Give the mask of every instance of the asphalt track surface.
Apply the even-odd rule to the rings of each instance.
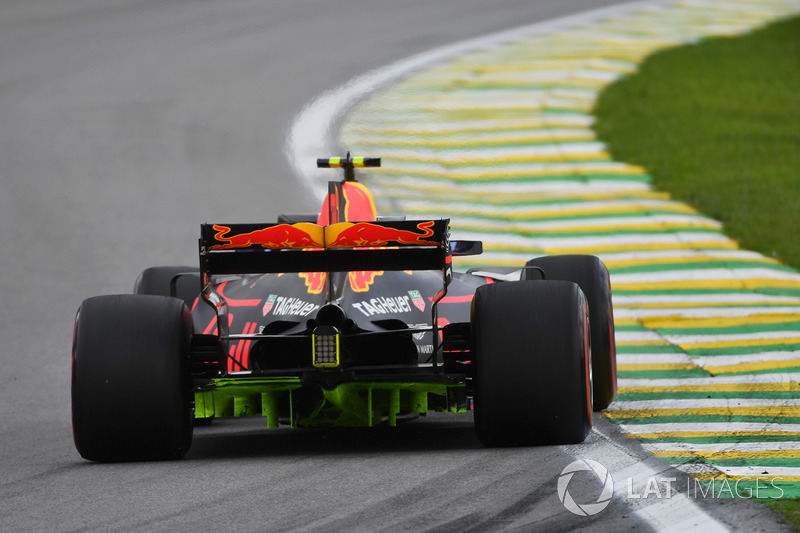
[[[472,37],[614,3],[599,1],[379,1],[368,6],[345,0],[308,2],[206,1],[6,0],[0,6],[0,331],[3,378],[0,382],[0,531],[143,530],[333,530],[542,531],[692,528],[714,529],[780,530],[767,509],[747,500],[705,501],[682,497],[654,501],[624,499],[626,477],[642,487],[648,476],[675,477],[678,489],[686,480],[601,421],[587,443],[579,446],[489,450],[481,448],[473,434],[471,416],[433,416],[390,430],[264,430],[257,420],[224,420],[196,431],[192,450],[184,461],[103,465],[83,461],[73,447],[69,417],[69,351],[73,314],[82,300],[91,295],[129,292],[138,271],[155,264],[194,264],[199,223],[207,221],[267,221],[280,212],[315,210],[318,205],[295,180],[283,150],[290,121],[312,98],[362,73],[425,50]],[[614,473],[617,494],[604,511],[591,518],[572,515],[559,502],[555,486],[563,468],[578,458],[600,460]],[[576,500],[599,495],[599,480],[577,474],[569,488]]]

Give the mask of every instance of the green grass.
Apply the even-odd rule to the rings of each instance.
[[[744,37],[713,39],[694,45],[662,51],[648,58],[637,73],[610,86],[600,95],[595,112],[598,118],[595,129],[602,140],[608,143],[614,159],[645,166],[653,177],[656,188],[670,193],[725,224],[725,232],[746,248],[777,258],[800,269],[800,17],[778,22]],[[764,501],[779,512],[800,532],[800,499]]]
[[[797,531],[800,531],[800,499],[779,499],[763,501],[765,504],[784,515],[786,521],[794,526]]]
[[[655,188],[666,191],[726,225],[726,233],[745,248],[778,258],[800,269],[800,17],[776,23],[743,37],[711,39],[698,44],[661,51],[648,58],[637,73],[610,86],[601,94],[595,110],[598,118],[595,129],[602,140],[608,143],[615,159],[645,166],[653,176]]]

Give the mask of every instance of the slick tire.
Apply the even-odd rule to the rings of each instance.
[[[161,266],[146,268],[139,276],[135,282],[134,289],[135,294],[171,296],[170,287],[172,279],[179,274],[190,273],[199,273],[199,269],[195,267],[175,266]],[[184,301],[190,310],[200,293],[200,284],[199,277],[191,276],[183,276],[177,279],[176,290],[176,296]]]
[[[593,379],[593,405],[595,411],[601,411],[607,408],[615,398],[617,389],[615,333],[609,273],[605,266],[599,258],[589,255],[561,255],[537,258],[527,262],[526,267],[537,267],[543,269],[546,280],[567,280],[578,284],[588,301],[591,336],[590,336]],[[541,280],[541,273],[535,269],[526,268],[523,275]]]
[[[106,462],[175,459],[183,457],[189,449],[192,438],[192,395],[188,364],[188,351],[192,328],[191,316],[184,303],[176,298],[145,295],[110,295],[87,299],[81,305],[76,316],[72,352],[72,417],[74,441],[80,455],[89,460]]]
[[[584,296],[576,284],[564,281],[518,281],[484,285],[476,291],[471,322],[471,342],[474,353],[474,398],[475,426],[478,437],[485,446],[519,446],[582,443],[592,428],[591,381],[589,365],[587,305]]]

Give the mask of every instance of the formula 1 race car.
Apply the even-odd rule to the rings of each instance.
[[[72,350],[72,419],[75,444],[80,454],[89,460],[116,461],[181,458],[190,447],[194,426],[217,417],[261,416],[267,427],[361,426],[390,425],[434,411],[455,413],[473,410],[477,435],[486,446],[580,443],[592,428],[592,411],[606,408],[616,394],[615,341],[608,270],[597,257],[576,255],[540,257],[518,268],[499,268],[453,273],[452,257],[482,253],[480,241],[449,241],[449,219],[405,220],[401,217],[378,217],[370,190],[355,180],[354,167],[380,166],[379,158],[353,158],[318,159],[318,166],[344,168],[344,180],[332,182],[319,215],[280,215],[275,223],[202,224],[198,267],[152,267],[140,274],[132,294],[99,296],[85,300],[77,311]]]

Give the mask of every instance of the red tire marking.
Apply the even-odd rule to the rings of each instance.
[[[589,340],[589,330],[587,305],[585,302],[584,311],[584,352],[585,372],[586,386],[587,408],[588,417],[590,422],[590,425],[593,424],[592,416],[593,412],[592,405],[592,390],[590,376],[590,363]]]
[[[616,359],[616,350],[614,333],[613,310],[611,300],[608,301],[609,324],[609,330],[610,352],[611,366],[613,389],[613,396],[615,396],[617,392],[617,382]],[[611,294],[611,289],[610,278],[609,276],[608,285],[609,294]]]

